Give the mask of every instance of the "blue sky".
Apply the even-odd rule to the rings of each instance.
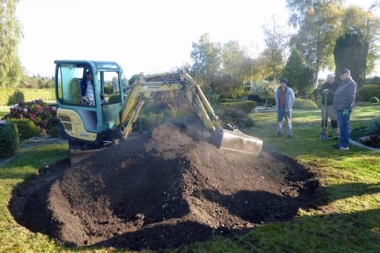
[[[29,74],[39,74],[43,76],[54,76],[54,59],[79,59],[116,61],[121,65],[127,78],[137,73],[143,72],[147,74],[153,73],[164,72],[191,62],[190,53],[192,49],[192,43],[198,41],[202,35],[208,32],[214,42],[226,43],[230,40],[238,40],[241,46],[245,47],[251,56],[255,56],[264,49],[264,42],[263,25],[273,23],[272,18],[287,31],[288,14],[285,6],[286,0],[272,0],[260,1],[260,5],[251,0],[217,1],[194,0],[190,1],[180,0],[132,0],[128,1],[120,0],[19,0],[16,14],[23,28],[24,35],[19,47],[19,55],[22,63]],[[364,8],[374,1],[366,0],[361,0],[360,3]],[[349,0],[348,4],[356,2]]]

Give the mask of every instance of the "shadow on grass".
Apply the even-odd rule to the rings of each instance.
[[[334,194],[329,194],[328,197],[328,202],[330,203],[338,200],[356,196],[357,197],[369,194],[375,194],[380,193],[380,183],[374,183],[370,184],[362,183],[349,183],[345,184],[337,185],[332,185],[325,188],[328,192],[332,193],[336,193]]]
[[[261,227],[252,230],[244,236],[238,237],[234,240],[235,246],[244,249],[250,252],[275,252],[380,252],[380,244],[378,244],[380,228],[378,224],[380,223],[380,209],[376,209],[347,213],[327,214],[321,215],[296,217],[290,222],[284,222],[272,224],[271,228]]]

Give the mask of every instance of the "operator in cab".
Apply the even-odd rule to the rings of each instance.
[[[91,106],[95,106],[95,98],[94,91],[93,78],[92,73],[90,69],[87,69],[85,72],[83,77],[80,83],[81,88],[82,102],[84,105]]]

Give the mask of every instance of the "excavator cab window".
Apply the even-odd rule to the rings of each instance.
[[[125,78],[121,77],[121,79],[119,73],[113,71],[103,71],[99,70],[99,75],[100,91],[102,96],[104,93],[104,99],[106,102],[106,104],[121,104],[122,102],[122,96],[123,96],[125,100],[125,95],[124,82],[126,83],[127,82]]]
[[[73,64],[61,64],[57,69],[57,97],[58,101],[62,104],[82,106],[89,106],[83,102],[82,93],[85,92],[87,87],[84,86],[84,81],[87,73],[89,72],[93,74],[93,72],[90,66],[77,66]],[[96,95],[95,84],[97,80],[99,84],[99,75],[95,75],[97,76],[93,76],[94,92],[94,99]],[[101,93],[104,94],[103,85]]]
[[[63,65],[58,68],[57,85],[57,99],[63,104],[81,105],[81,91],[79,83],[82,77],[83,69],[82,70],[72,65]]]

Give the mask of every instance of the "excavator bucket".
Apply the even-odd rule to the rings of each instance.
[[[106,148],[101,148],[101,149],[83,150],[70,150],[70,164],[72,165],[76,164],[85,159],[94,155],[96,155],[96,153],[105,149]]]
[[[221,149],[246,153],[255,154],[259,154],[262,149],[263,141],[258,138],[244,134],[238,130],[229,130],[217,128],[213,134],[209,138],[209,142],[217,147]]]

